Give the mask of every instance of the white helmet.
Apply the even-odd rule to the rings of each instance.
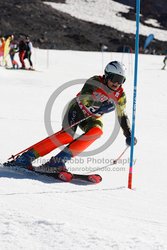
[[[126,79],[125,71],[125,67],[124,64],[121,63],[117,61],[114,61],[110,62],[105,68],[105,72],[104,70],[105,75],[105,79],[106,81],[110,80],[114,82],[124,83]]]

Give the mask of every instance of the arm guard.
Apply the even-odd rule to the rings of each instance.
[[[119,119],[120,125],[123,131],[124,136],[126,137],[130,137],[131,135],[130,123],[127,115],[125,113],[123,116],[119,117]]]
[[[124,136],[127,137],[131,136],[130,122],[129,121],[128,117],[125,112],[126,104],[126,96],[124,92],[123,93],[121,97],[118,102],[117,109],[118,119],[121,127],[123,131]]]

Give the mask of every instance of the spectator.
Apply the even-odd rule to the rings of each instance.
[[[25,60],[27,58],[29,62],[30,66],[29,70],[30,69],[33,69],[33,64],[31,59],[32,51],[32,42],[31,42],[29,37],[26,37],[25,43],[26,45],[26,51],[24,57]]]
[[[163,60],[164,66],[163,64],[162,70],[165,70],[167,62],[167,55],[166,55]]]
[[[1,56],[3,60],[4,53],[5,39],[4,37],[0,37],[0,58]],[[0,64],[0,66],[2,62],[1,60]]]
[[[19,66],[16,60],[14,60],[15,53],[19,52],[18,51],[18,45],[16,41],[12,40],[10,44],[10,49],[9,53],[12,64],[12,66],[14,69],[18,69],[19,67]]]
[[[24,40],[21,40],[19,43],[19,57],[21,64],[21,69],[25,69],[25,65],[24,60],[26,52],[26,44]]]

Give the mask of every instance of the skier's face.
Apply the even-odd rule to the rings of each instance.
[[[118,89],[121,85],[122,84],[118,82],[114,82],[114,83],[110,80],[108,80],[107,84],[110,89],[114,91],[117,91]]]

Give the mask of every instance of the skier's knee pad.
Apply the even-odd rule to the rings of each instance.
[[[85,133],[85,136],[89,136],[90,138],[87,139],[89,140],[95,140],[99,138],[103,133],[102,128],[100,126],[96,126],[91,128]]]

